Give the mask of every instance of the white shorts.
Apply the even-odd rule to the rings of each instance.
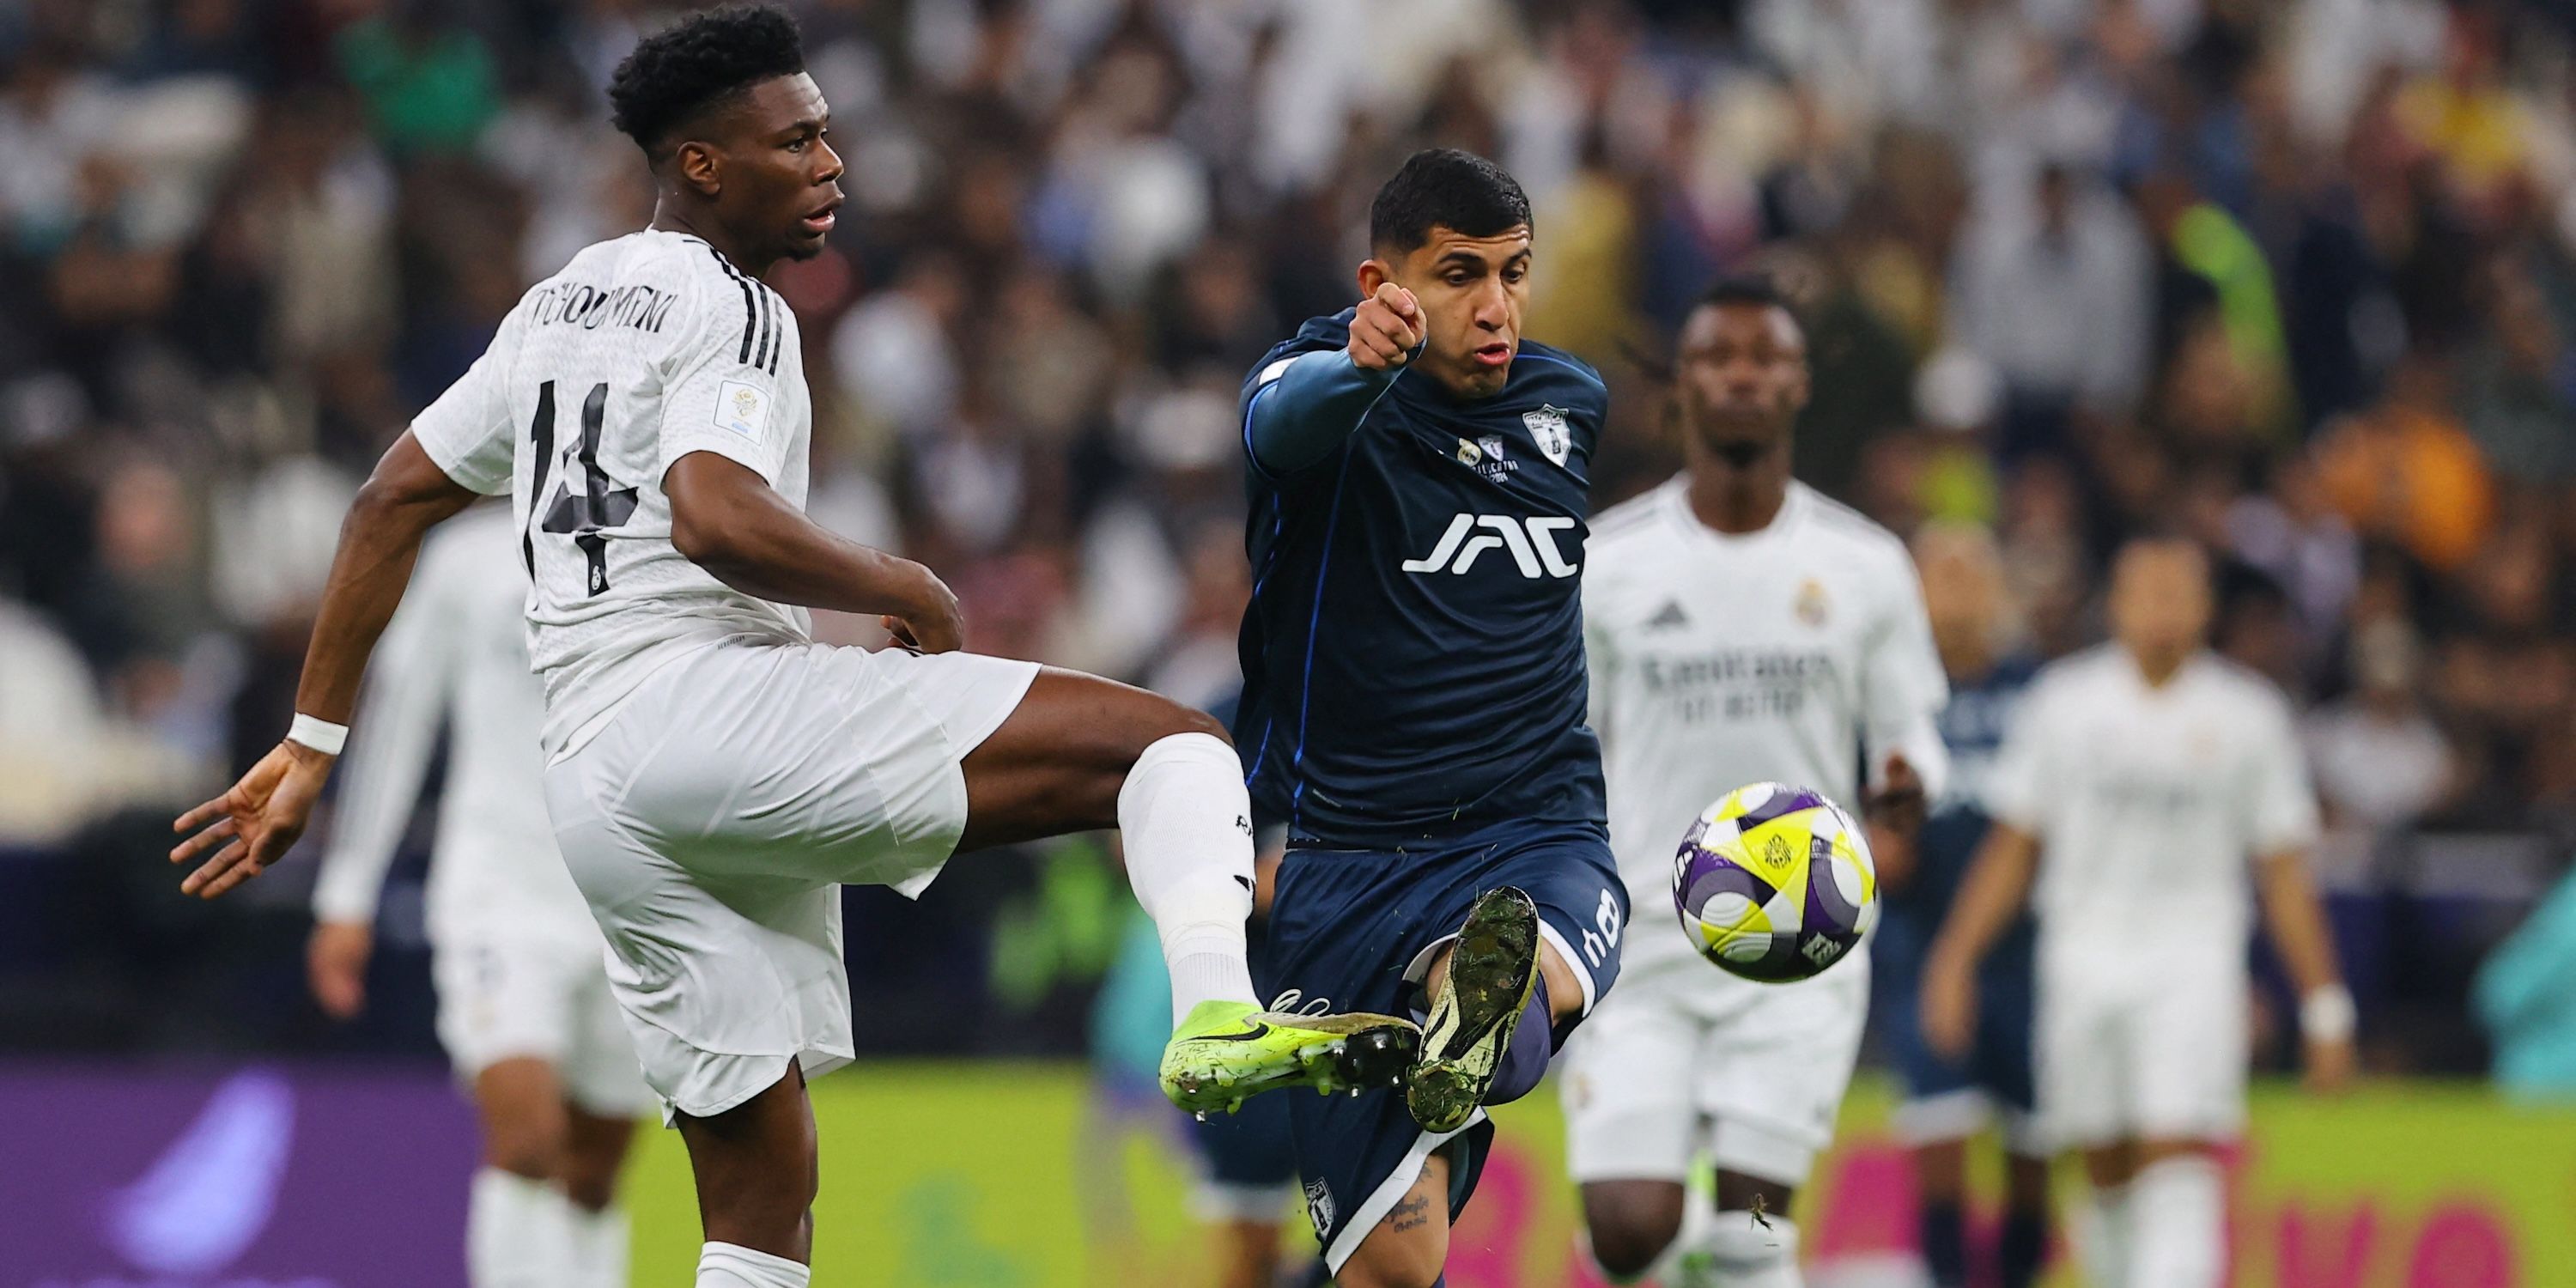
[[[608,984],[598,939],[484,934],[433,948],[432,975],[438,999],[437,1033],[460,1079],[470,1084],[492,1065],[520,1057],[542,1060],[555,1068],[569,1100],[590,1113],[610,1117],[634,1117],[651,1102],[628,1034]]]
[[[2245,1120],[2249,1049],[2247,984],[2241,972],[2129,971],[2108,979],[2100,971],[2043,970],[2039,976],[2035,1043],[2037,1107],[2042,1135],[2054,1149],[2078,1149],[2132,1139],[2228,1140],[2240,1134]]]
[[[547,796],[562,854],[609,943],[608,974],[650,1086],[669,1111],[707,1117],[735,1107],[784,1077],[792,1060],[816,1077],[854,1057],[838,884],[882,884],[916,896],[951,857],[967,820],[962,760],[1016,709],[1038,671],[1036,664],[958,653],[929,656],[820,645],[726,644],[684,657],[650,676],[592,740],[545,770]]]
[[[1561,1085],[1568,1125],[1568,1171],[1577,1183],[1619,1179],[1686,1180],[1694,1157],[1705,1151],[1719,1168],[1786,1185],[1802,1185],[1826,1145],[1854,1069],[1866,1018],[1869,978],[1866,957],[1855,958],[1811,980],[1773,985],[1696,975],[1713,965],[1622,980],[1570,1041]]]

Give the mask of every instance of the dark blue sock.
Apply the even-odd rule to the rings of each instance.
[[[2002,1288],[2032,1288],[2045,1265],[2048,1235],[2048,1224],[2045,1211],[2015,1210],[2007,1212],[2001,1236],[1999,1252],[2000,1281]]]
[[[1483,1102],[1487,1106],[1505,1105],[1530,1093],[1541,1082],[1555,1049],[1546,981],[1543,976],[1537,980],[1516,1029],[1505,1050]]]
[[[1963,1210],[1957,1202],[1926,1200],[1920,1204],[1918,1238],[1925,1267],[1935,1288],[1963,1288],[1967,1281],[1967,1261]]]

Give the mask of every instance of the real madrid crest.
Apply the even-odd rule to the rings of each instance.
[[[1564,465],[1570,452],[1571,436],[1565,412],[1550,405],[1543,404],[1541,408],[1523,414],[1524,424],[1542,453],[1554,464]]]
[[[1824,586],[1816,579],[1810,576],[1800,584],[1794,604],[1794,613],[1801,622],[1812,628],[1822,627],[1828,618],[1829,602]]]

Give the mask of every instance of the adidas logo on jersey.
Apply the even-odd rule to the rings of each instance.
[[[1665,630],[1683,628],[1689,625],[1690,619],[1678,600],[1668,600],[1661,609],[1645,622],[1644,630]]]
[[[1402,562],[1401,569],[1409,573],[1467,573],[1488,550],[1505,550],[1524,578],[1565,578],[1577,574],[1580,565],[1568,561],[1557,542],[1557,535],[1577,525],[1573,518],[1537,516],[1523,518],[1501,515],[1478,515],[1462,513],[1455,516],[1427,556]]]

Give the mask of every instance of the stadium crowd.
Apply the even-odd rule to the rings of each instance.
[[[976,649],[1082,666],[1205,700],[1229,688],[1242,598],[1239,381],[1296,321],[1349,304],[1367,194],[1411,147],[1437,141],[1494,155],[1523,181],[1539,210],[1532,335],[1592,358],[1617,393],[1594,500],[1606,506],[1669,471],[1656,376],[1671,324],[1719,270],[1767,267],[1803,301],[1818,372],[1799,446],[1801,474],[1901,531],[1934,514],[1986,520],[2001,532],[2030,643],[2052,655],[2095,639],[2102,560],[2126,532],[2180,526],[2223,556],[2220,646],[2300,699],[2343,889],[2365,889],[2420,825],[2576,839],[2576,94],[2563,7],[2501,0],[1407,0],[809,0],[800,11],[852,197],[829,253],[776,275],[802,320],[816,396],[815,511],[836,528],[928,561],[961,591]],[[6,0],[0,11],[0,782],[0,869],[151,855],[105,821],[227,778],[277,736],[340,511],[375,455],[477,353],[524,286],[650,212],[642,166],[602,119],[601,82],[655,11],[641,0]],[[2355,953],[2400,952],[2404,934],[2347,934]]]

